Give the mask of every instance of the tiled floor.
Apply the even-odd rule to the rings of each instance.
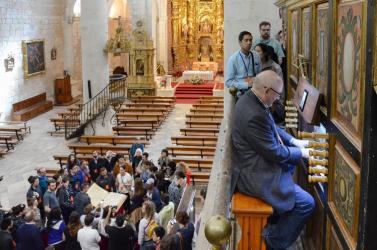
[[[67,107],[54,107],[54,109],[27,122],[31,127],[32,133],[27,135],[21,143],[17,144],[14,150],[6,155],[0,161],[0,175],[4,175],[4,179],[0,184],[0,202],[4,208],[16,205],[20,203],[25,203],[26,192],[29,187],[27,180],[28,176],[36,174],[34,169],[41,166],[50,167],[58,167],[57,162],[51,157],[55,154],[68,154],[69,152],[67,145],[70,142],[65,140],[63,136],[51,136],[46,132],[54,129],[49,120],[49,119],[56,116],[56,113],[64,111]],[[156,164],[162,148],[171,145],[170,137],[179,134],[179,129],[184,127],[185,116],[189,111],[191,105],[185,104],[177,104],[174,110],[170,113],[168,118],[163,124],[151,141],[151,143],[146,150],[150,153],[150,157]]]

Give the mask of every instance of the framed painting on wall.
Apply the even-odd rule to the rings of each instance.
[[[299,10],[293,10],[291,13],[291,22],[290,43],[291,56],[290,61],[290,75],[296,78],[296,83],[298,83],[299,74],[298,69],[298,63],[299,43],[300,32],[299,15]]]
[[[333,103],[332,120],[334,123],[359,151],[361,151],[362,121],[363,121],[364,91],[364,73],[365,69],[364,62],[365,36],[365,27],[363,12],[364,5],[362,0],[356,1],[340,1],[337,13],[337,24],[336,55],[334,55],[336,59],[336,84],[333,84]]]
[[[316,59],[315,86],[319,89],[320,93],[324,95],[324,101],[326,107],[327,105],[327,90],[328,68],[328,42],[329,34],[328,30],[329,12],[329,3],[324,3],[317,6],[316,15]]]
[[[24,78],[27,78],[36,75],[45,73],[45,57],[44,44],[44,40],[32,40],[30,41],[22,41],[23,63],[24,74]]]
[[[336,142],[335,146],[331,178],[330,179],[331,191],[329,199],[329,206],[341,229],[344,233],[352,238],[351,245],[357,241],[358,227],[360,188],[360,169],[353,159],[340,143]]]

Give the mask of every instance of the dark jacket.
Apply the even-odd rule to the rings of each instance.
[[[37,226],[33,224],[24,224],[19,227],[17,231],[16,244],[17,250],[44,250],[44,246],[42,241],[41,234]]]
[[[271,205],[278,213],[288,211],[292,209],[295,203],[295,191],[294,184],[290,168],[293,164],[297,164],[302,157],[300,149],[295,147],[289,147],[292,136],[275,126],[272,117],[269,112],[252,91],[249,91],[239,99],[235,106],[232,131],[232,169],[231,194],[237,188],[240,193],[259,198]],[[279,134],[284,144],[280,144],[277,133]]]
[[[125,225],[124,227],[120,228],[115,226],[111,226],[107,225],[105,228],[105,232],[109,235],[109,243],[108,248],[110,250],[120,250],[118,249],[127,250],[132,250],[135,242],[136,242],[136,233],[130,225]]]
[[[90,198],[88,194],[83,192],[80,192],[75,196],[74,201],[74,205],[75,211],[79,213],[81,216],[83,213],[84,207],[89,204],[91,203],[91,202]]]
[[[4,230],[0,230],[0,249],[3,250],[12,250],[16,249],[13,240],[12,236],[10,232]]]

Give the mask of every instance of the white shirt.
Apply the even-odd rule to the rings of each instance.
[[[131,175],[130,174],[126,172],[124,176],[123,176],[119,173],[117,176],[118,192],[123,193],[129,193],[131,190],[132,183],[133,179]]]
[[[98,243],[101,241],[101,238],[97,230],[93,229],[92,228],[91,226],[89,227],[86,226],[84,227],[78,231],[77,237],[77,241],[79,242],[82,249],[83,250],[100,250]]]

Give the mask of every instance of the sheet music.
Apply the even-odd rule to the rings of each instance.
[[[89,189],[87,193],[91,199],[91,202],[94,207],[98,207],[99,206],[101,201],[103,201],[103,207],[110,206],[116,206],[118,210],[122,205],[126,199],[126,195],[118,193],[109,192],[103,189],[95,183],[93,183]]]

